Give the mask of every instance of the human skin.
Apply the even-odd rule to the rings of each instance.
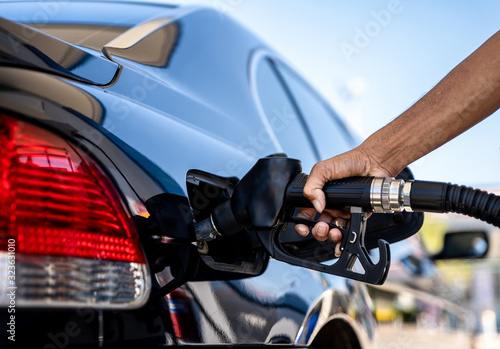
[[[325,210],[325,196],[322,188],[326,182],[336,179],[354,176],[367,176],[394,177],[406,166],[452,139],[478,123],[500,108],[500,30],[489,39],[448,74],[432,89],[411,107],[390,123],[370,136],[359,146],[345,153],[317,163],[312,169],[304,188],[304,194],[312,203],[315,208],[303,208],[298,215],[311,219],[319,212],[319,222],[310,231],[317,240],[323,241],[327,239],[337,244],[335,254],[340,255],[339,243],[342,237],[340,230],[335,228],[330,230],[325,222],[346,225],[350,212],[343,211]],[[298,234],[305,236],[309,234],[309,227],[298,223],[295,227]]]

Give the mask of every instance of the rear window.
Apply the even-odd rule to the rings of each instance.
[[[105,44],[109,42],[130,28],[158,16],[172,17],[176,11],[177,6],[173,6],[161,4],[151,4],[108,2],[90,2],[80,1],[70,2],[30,1],[24,2],[18,2],[0,3],[0,10],[1,16],[9,20],[29,25],[41,31],[70,43],[99,50]]]
[[[101,50],[103,46],[117,37],[130,28],[125,26],[116,26],[93,24],[81,24],[59,23],[42,24],[32,23],[25,23],[45,33],[58,38],[69,43],[98,50]]]

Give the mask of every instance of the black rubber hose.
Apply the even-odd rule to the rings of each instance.
[[[411,205],[412,209],[416,211],[439,212],[443,213],[452,212],[466,215],[486,222],[495,226],[500,227],[500,196],[474,188],[446,183],[419,181],[414,181],[412,187],[410,195]]]
[[[480,190],[468,187],[455,185],[449,185],[447,192],[447,199],[445,203],[445,209],[449,212],[454,212],[464,214],[479,219],[496,226],[500,228],[500,197]]]

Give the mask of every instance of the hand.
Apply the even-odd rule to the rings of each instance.
[[[348,227],[350,215],[349,211],[329,210],[325,210],[326,201],[324,193],[322,189],[326,182],[336,179],[355,176],[378,176],[383,177],[390,176],[389,172],[381,166],[366,152],[360,146],[350,151],[324,161],[318,162],[312,169],[304,188],[304,196],[312,202],[314,208],[304,208],[299,211],[298,216],[310,219],[314,219],[316,212],[320,212],[319,221],[311,230],[312,235],[319,241],[324,241],[328,239],[337,244],[335,250],[335,255],[340,257],[340,243],[342,236],[340,230],[336,228],[330,229],[326,223],[332,223],[340,227],[344,228]],[[310,228],[302,224],[296,224],[295,229],[298,234],[302,236],[307,236]]]

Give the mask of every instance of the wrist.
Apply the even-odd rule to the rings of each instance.
[[[399,164],[396,161],[399,157],[396,152],[389,152],[387,146],[370,138],[369,138],[355,149],[359,154],[360,158],[365,164],[366,171],[365,176],[394,177],[407,165]]]

